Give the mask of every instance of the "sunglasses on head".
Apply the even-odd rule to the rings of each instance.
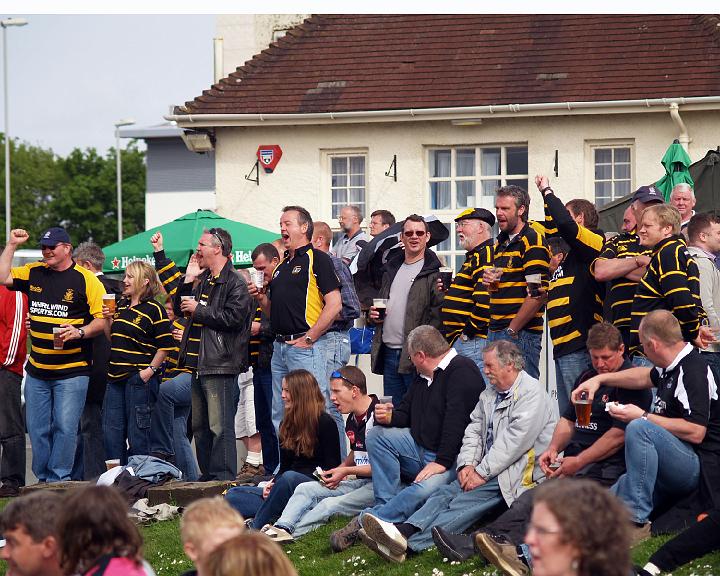
[[[219,241],[222,252],[226,251],[225,250],[224,242],[221,236],[218,234],[217,229],[213,228],[207,231]]]
[[[333,379],[340,379],[346,382],[352,386],[357,386],[357,384],[356,384],[349,379],[345,377],[338,371],[333,371],[331,375],[332,380]]]
[[[403,232],[403,235],[408,238],[415,236],[419,237],[423,237],[426,233],[426,231],[422,230],[408,230]]]

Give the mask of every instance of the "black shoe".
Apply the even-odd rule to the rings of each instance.
[[[431,529],[432,538],[437,547],[438,551],[442,557],[447,558],[452,561],[463,562],[476,555],[473,538],[469,535],[463,534],[454,534],[447,532],[437,525]]]
[[[20,495],[20,491],[18,487],[10,484],[3,484],[0,488],[0,498],[7,498],[16,497]]]

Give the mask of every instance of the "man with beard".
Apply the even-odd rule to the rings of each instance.
[[[343,260],[346,265],[350,263],[360,249],[357,242],[361,241],[368,242],[370,238],[361,228],[363,217],[362,212],[358,206],[346,206],[341,209],[338,222],[344,233],[338,242],[333,248],[331,252],[333,255]]]

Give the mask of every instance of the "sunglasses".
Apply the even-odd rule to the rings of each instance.
[[[419,237],[423,237],[426,233],[426,231],[418,230],[412,231],[414,230],[403,231],[403,235],[408,238],[415,236]]]
[[[220,246],[223,253],[225,251],[225,247],[224,242],[221,236],[220,236],[215,228],[213,228],[207,231],[210,233],[213,237],[217,239],[220,244]]]
[[[333,379],[340,379],[346,382],[352,386],[357,386],[357,384],[356,384],[349,379],[345,377],[338,371],[333,371],[331,375],[332,380]]]

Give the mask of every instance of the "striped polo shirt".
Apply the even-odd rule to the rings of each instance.
[[[182,373],[190,373],[193,371],[186,367],[179,367],[179,343],[173,339],[174,345],[173,349],[169,351],[168,355],[165,360],[165,368],[162,379],[163,382],[171,379]],[[172,328],[175,329],[184,330],[184,319],[176,319],[172,323]]]
[[[267,290],[269,297],[272,301],[270,319],[273,333],[280,335],[302,334],[308,331],[317,321],[324,306],[324,295],[340,288],[340,283],[329,255],[313,248],[310,243],[295,250],[293,258],[286,250],[283,258],[274,271]]]
[[[489,239],[467,252],[465,261],[453,280],[444,297],[441,312],[444,333],[447,340],[451,344],[463,333],[470,337],[487,338],[487,332],[489,321],[489,295],[486,287],[482,282],[483,271],[491,264],[494,239]]]
[[[494,247],[494,266],[503,269],[498,291],[490,294],[490,320],[489,329],[495,331],[506,329],[519,310],[527,295],[527,286],[525,275],[539,272],[544,287],[548,288],[549,250],[542,235],[526,222],[520,232],[511,239],[505,231],[499,234]],[[543,328],[544,306],[528,322],[523,329],[542,334]]]
[[[31,351],[26,369],[30,375],[43,380],[58,380],[83,375],[89,375],[92,349],[92,339],[69,340],[61,350],[53,350],[53,327],[68,324],[78,327],[86,326],[95,318],[102,318],[102,297],[105,292],[103,285],[93,273],[75,263],[67,269],[59,272],[51,269],[43,262],[35,262],[10,270],[13,281],[12,289],[27,294],[30,318]]]
[[[670,311],[678,319],[685,341],[692,342],[698,335],[702,320],[706,318],[700,297],[699,284],[699,271],[696,263],[688,251],[684,238],[679,234],[661,240],[653,249],[651,260],[644,275],[638,284],[631,310],[630,355],[641,355],[642,351],[639,340],[639,326],[643,317],[653,310],[662,309]]]

